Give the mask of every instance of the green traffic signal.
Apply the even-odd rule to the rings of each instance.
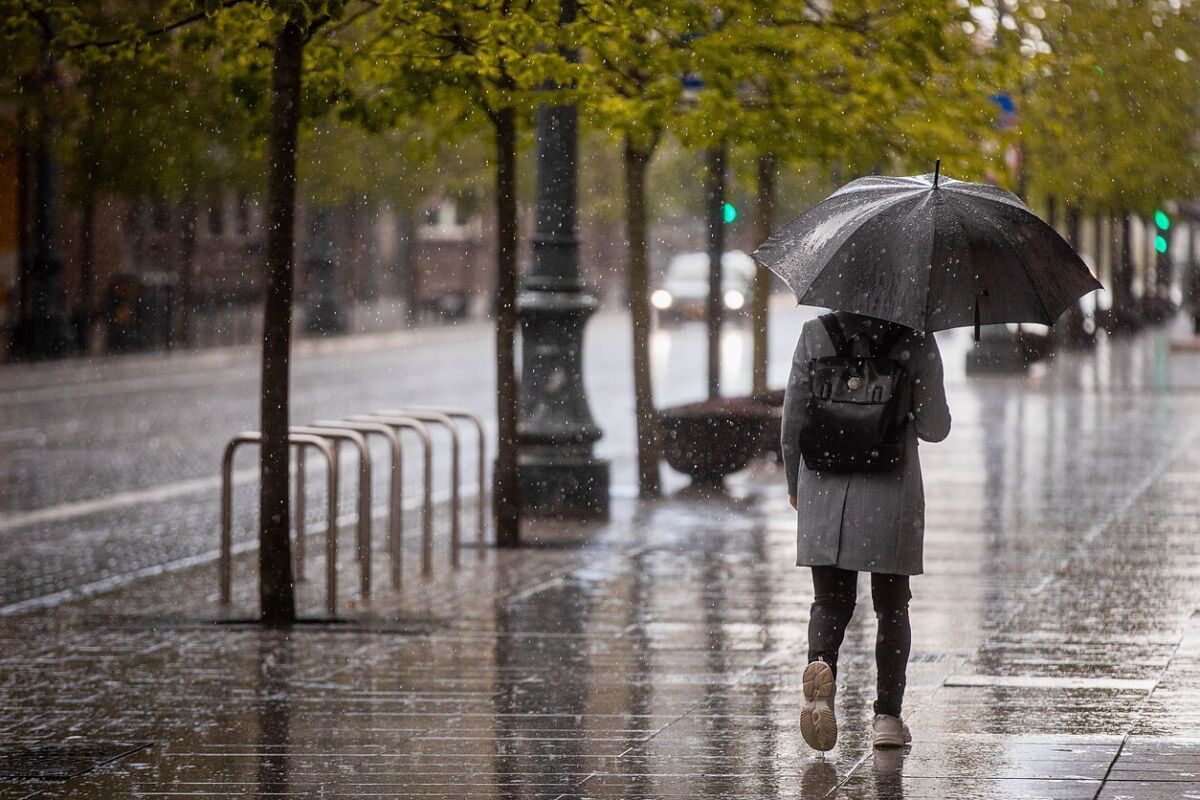
[[[726,202],[723,206],[723,219],[726,224],[734,222],[737,217],[737,209],[730,203]]]
[[[1160,254],[1168,253],[1169,239],[1164,235],[1171,228],[1171,220],[1167,213],[1162,209],[1157,209],[1154,214],[1155,225],[1159,229],[1155,236],[1154,244],[1156,251]]]

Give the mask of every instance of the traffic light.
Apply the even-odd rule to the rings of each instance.
[[[738,213],[736,207],[730,203],[725,202],[723,206],[723,221],[727,224],[733,223],[737,218]]]
[[[1158,253],[1162,254],[1166,254],[1168,250],[1169,242],[1168,236],[1171,225],[1171,220],[1167,213],[1161,209],[1157,209],[1154,215],[1155,223],[1158,230],[1155,237],[1155,248]]]

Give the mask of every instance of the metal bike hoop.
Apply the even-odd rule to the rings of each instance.
[[[313,435],[335,440],[342,439],[353,442],[359,454],[359,478],[357,510],[357,533],[356,548],[360,571],[360,593],[363,598],[369,598],[371,589],[371,520],[372,514],[371,491],[371,458],[366,439],[362,434],[351,430],[313,426],[292,426],[289,430],[293,433]]]
[[[437,411],[403,409],[405,410],[385,410],[374,413],[383,416],[407,416],[425,423],[435,423],[444,427],[450,437],[451,449],[451,512],[450,555],[452,567],[457,568],[459,564],[459,558],[461,503],[460,495],[461,473],[460,465],[461,459],[461,449],[457,427],[449,416]]]
[[[485,499],[487,480],[487,456],[486,451],[487,443],[484,423],[478,415],[463,409],[426,406],[407,406],[412,411],[436,411],[452,419],[463,420],[471,424],[476,433],[478,452],[477,477],[477,547],[481,557],[484,553],[487,518]]]
[[[337,513],[338,461],[334,447],[327,439],[314,435],[294,433],[289,433],[288,442],[299,447],[299,453],[303,453],[305,447],[314,447],[324,456],[327,463],[326,587],[326,610],[331,617],[336,615],[337,597]],[[247,431],[235,435],[226,446],[222,461],[221,504],[221,525],[218,567],[219,575],[219,595],[221,607],[227,609],[231,603],[232,563],[232,469],[237,449],[244,444],[260,444],[262,437],[260,432]],[[303,529],[301,522],[301,538]]]
[[[433,478],[433,444],[427,428],[422,421],[408,416],[368,415],[353,415],[347,419],[352,422],[382,423],[398,430],[405,429],[412,430],[422,442],[424,479],[422,505],[422,562],[421,571],[423,576],[429,576],[432,571],[433,504],[432,484]]]
[[[400,437],[396,429],[384,423],[337,420],[319,420],[312,422],[313,426],[323,428],[342,428],[355,431],[365,435],[376,434],[383,436],[388,442],[391,459],[391,467],[389,495],[388,546],[392,587],[397,588],[401,585],[402,565],[403,510],[403,455]]]

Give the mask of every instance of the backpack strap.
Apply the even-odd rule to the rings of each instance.
[[[833,313],[829,313],[819,317],[834,346],[837,355],[842,356],[850,355],[851,351],[851,346],[844,333],[842,326]]]

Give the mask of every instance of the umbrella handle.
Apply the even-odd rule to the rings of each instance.
[[[933,188],[938,188],[939,179],[940,175],[940,158],[935,160],[935,171],[934,175]]]

